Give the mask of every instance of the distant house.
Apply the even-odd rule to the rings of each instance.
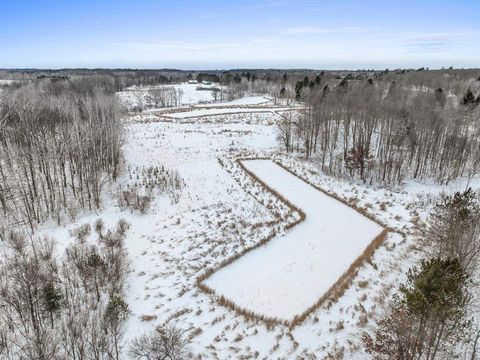
[[[191,84],[196,84],[199,82],[196,80],[189,80],[188,83]]]

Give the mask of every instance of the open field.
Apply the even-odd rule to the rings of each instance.
[[[205,90],[197,90],[198,84],[180,83],[182,84],[167,85],[172,86],[177,90],[181,90],[183,94],[180,105],[190,105],[204,102],[205,103],[213,102],[214,98],[211,91]],[[149,88],[140,88],[134,87],[118,93],[117,95],[122,101],[126,106],[130,108],[145,102],[145,101]]]
[[[287,111],[291,108],[281,107],[256,107],[252,108],[246,107],[241,107],[227,108],[219,107],[217,108],[193,109],[193,110],[182,112],[170,112],[167,114],[163,114],[163,116],[171,118],[177,118],[182,119],[203,117],[219,115],[232,114],[239,114],[244,113],[248,114],[257,113],[266,113],[276,111]]]
[[[362,335],[371,329],[407,272],[423,256],[415,240],[440,192],[464,189],[465,183],[459,180],[444,186],[426,182],[408,181],[402,186],[385,187],[348,178],[329,176],[320,170],[316,159],[306,161],[302,154],[286,154],[278,140],[278,122],[283,118],[279,113],[291,113],[294,119],[304,110],[297,104],[276,106],[262,96],[253,96],[226,103],[191,105],[128,114],[123,120],[124,136],[121,172],[116,182],[104,187],[101,209],[81,212],[72,220],[64,217],[60,226],[52,220],[39,226],[37,235],[55,237],[59,253],[75,241],[71,234],[81,225],[88,224],[93,228],[100,217],[110,229],[122,218],[131,225],[123,241],[130,260],[125,296],[130,312],[125,324],[125,343],[159,326],[176,326],[188,341],[188,350],[203,359],[248,358],[305,358],[342,357],[352,359],[369,359],[362,349]],[[144,185],[146,170],[161,167],[163,172],[177,173],[183,184],[174,195],[168,191],[154,195],[149,209],[145,214],[119,205],[118,191]],[[473,178],[469,184],[479,189],[479,178]],[[84,241],[95,244],[94,232]]]
[[[221,295],[246,309],[271,318],[278,318],[290,321],[301,314],[316,302],[328,290],[381,231],[382,227],[343,204],[320,192],[269,160],[253,160],[242,162],[246,167],[267,184],[283,195],[291,202],[305,212],[306,219],[283,235],[278,237],[219,271],[205,281],[206,285],[214,289],[217,295]]]
[[[334,305],[317,309],[292,331],[282,324],[270,329],[264,322],[239,316],[236,312],[217,304],[216,297],[199,291],[195,284],[195,278],[210,268],[217,268],[221,262],[260,242],[275,230],[279,244],[284,240],[292,242],[297,227],[315,225],[315,221],[308,216],[305,223],[286,231],[285,226],[298,219],[284,204],[248,176],[234,161],[237,157],[275,155],[277,151],[275,128],[272,124],[276,115],[243,113],[200,118],[194,123],[163,122],[158,118],[151,122],[132,122],[127,125],[127,141],[124,149],[128,166],[147,166],[160,163],[169,168],[177,169],[186,183],[178,204],[172,204],[160,199],[154,203],[152,211],[141,219],[136,216],[126,243],[133,259],[133,271],[129,278],[130,290],[128,299],[132,312],[128,325],[127,339],[153,326],[167,322],[180,326],[191,340],[191,350],[208,358],[224,358],[224,354],[252,356],[257,352],[263,356],[292,356],[301,354],[326,353],[339,346],[336,341],[338,334],[333,330],[339,323],[343,323],[342,337],[346,339],[359,332],[356,323],[363,312],[357,312],[351,318],[351,312],[360,302],[367,312],[376,306],[377,299],[383,298],[386,284],[392,284],[410,262],[405,260],[403,251],[407,248],[400,235],[392,233],[372,258],[377,270],[368,265],[361,267],[353,284]],[[340,209],[340,213],[352,215],[371,235],[365,234],[358,243],[350,244],[351,253],[345,252],[344,263],[334,272],[326,271],[332,284],[348,267],[347,261],[354,261],[381,228],[346,206],[324,195],[327,201]],[[328,176],[311,180],[345,199],[357,195],[359,207],[386,196],[383,191],[336,181],[327,182]],[[379,209],[371,211],[390,226],[401,227],[408,222],[409,212],[404,206],[412,200],[392,192],[392,207],[383,212]],[[309,283],[318,282],[302,303],[302,310],[316,301],[328,285],[325,278],[312,276]],[[305,168],[302,163],[290,158],[275,157],[293,170]],[[297,179],[301,197],[305,190],[320,193]],[[307,232],[305,246],[309,247],[316,234]],[[358,286],[356,282],[369,282],[368,297],[364,299],[367,289]],[[259,268],[246,270],[242,277],[247,278]],[[303,200],[295,202],[296,196],[289,200],[304,209]],[[400,221],[394,219],[399,212],[406,218]],[[146,316],[156,318],[150,322],[141,321]],[[302,287],[301,281],[296,284],[292,276],[290,284]],[[254,252],[237,261],[247,260]],[[296,349],[292,351],[294,342],[300,343]],[[268,264],[276,264],[273,256]],[[261,121],[254,119],[260,116],[266,117]],[[331,230],[324,228],[326,234]]]

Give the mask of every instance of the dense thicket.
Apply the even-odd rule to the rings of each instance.
[[[476,80],[443,80],[437,76],[435,83],[450,87],[431,88],[415,77],[405,78],[397,76],[397,82],[386,81],[382,78],[357,81],[341,80],[325,82],[321,79],[297,81],[294,92],[297,100],[304,102],[306,110],[296,118],[287,118],[279,124],[279,136],[287,150],[302,152],[308,157],[316,156],[324,172],[336,175],[350,174],[368,182],[373,181],[391,184],[398,183],[406,178],[423,179],[428,178],[440,183],[446,183],[460,176],[473,176],[480,171],[480,131],[478,125],[480,110],[477,100],[467,103],[463,100],[464,92],[471,85],[476,100],[480,90]],[[429,77],[429,84],[435,82]]]
[[[119,171],[122,131],[119,123],[120,107],[114,95],[102,87],[102,79],[85,79],[77,81],[43,81],[22,86],[18,89],[4,90],[0,96],[0,208],[3,230],[15,224],[26,223],[33,230],[36,224],[52,216],[59,222],[64,211],[74,217],[79,208],[88,209],[99,208],[101,199],[100,190],[107,181],[116,179]]]
[[[82,225],[72,231],[72,235],[75,239],[60,259],[54,247],[54,242],[49,239],[29,239],[18,233],[11,233],[7,240],[4,257],[0,266],[0,359],[29,359],[44,360],[77,359],[106,359],[119,360],[122,350],[124,322],[130,312],[124,298],[125,281],[129,266],[127,255],[123,243],[126,232],[129,226],[124,220],[120,220],[115,228],[110,230],[105,229],[102,221],[98,220],[95,224],[96,242],[86,240],[91,236],[91,229],[89,224]]]

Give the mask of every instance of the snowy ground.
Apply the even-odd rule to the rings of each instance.
[[[262,96],[247,96],[232,101],[215,104],[215,106],[220,107],[230,106],[247,105],[263,105],[267,104],[271,102],[270,100]],[[195,106],[199,107],[207,107],[211,105],[209,104],[200,104]]]
[[[273,110],[280,111],[287,111],[291,109],[283,107],[273,108],[266,108],[259,107],[251,108],[247,107],[237,108],[225,108],[219,107],[217,108],[210,108],[191,110],[189,111],[173,112],[163,115],[163,116],[171,118],[184,118],[182,119],[191,118],[195,118],[209,116],[228,114],[247,113],[259,113],[272,112]]]
[[[195,286],[195,279],[207,269],[216,267],[226,259],[261,241],[275,230],[279,235],[279,241],[288,240],[284,227],[291,216],[282,202],[259,186],[233,161],[236,157],[274,155],[275,159],[305,178],[346,199],[352,199],[390,226],[406,230],[411,228],[411,220],[416,209],[424,204],[410,205],[419,201],[415,195],[409,197],[402,193],[329,178],[318,172],[316,165],[278,154],[275,124],[277,117],[274,113],[243,113],[208,116],[184,123],[179,118],[166,122],[152,114],[133,116],[126,126],[127,137],[124,149],[127,162],[130,166],[146,166],[158,164],[177,169],[185,180],[185,187],[178,204],[170,204],[164,200],[157,201],[148,215],[118,213],[133,224],[126,240],[132,262],[132,272],[129,278],[128,302],[132,312],[128,325],[127,340],[158,325],[168,322],[181,328],[191,343],[190,350],[206,359],[222,359],[246,357],[259,358],[321,358],[329,354],[347,352],[347,358],[367,358],[361,349],[361,334],[368,328],[369,318],[374,318],[382,303],[394,290],[404,273],[416,258],[410,242],[393,233],[376,252],[372,261],[361,268],[355,282],[338,302],[317,309],[300,325],[291,330],[281,324],[269,328],[262,321],[247,319],[216,303],[216,297],[202,292]],[[340,273],[336,270],[329,275],[333,280]],[[279,226],[268,225],[280,218]],[[318,277],[319,290],[325,279]],[[385,210],[381,210],[383,201],[387,203]],[[367,239],[358,248],[361,252]],[[361,217],[360,223],[369,222]],[[272,257],[270,263],[278,261]]]
[[[0,79],[0,86],[7,85],[14,83],[16,81],[12,80]]]
[[[277,237],[265,245],[247,254],[206,280],[207,285],[216,290],[217,294],[224,296],[243,308],[271,318],[278,318],[289,321],[300,315],[311,306],[328,290],[381,231],[382,227],[349,207],[317,190],[290,173],[270,160],[244,161],[245,166],[262,180],[306,213],[306,220],[297,225],[281,237]]]
[[[131,115],[125,122],[125,171],[118,183],[123,184],[136,180],[130,178],[128,169],[157,166],[178,170],[185,183],[178,203],[167,197],[157,197],[146,216],[120,209],[117,204],[115,185],[105,193],[103,210],[80,216],[75,223],[59,226],[49,223],[39,232],[55,237],[61,248],[70,241],[69,229],[101,217],[109,228],[122,217],[132,224],[125,240],[131,262],[131,271],[128,278],[127,300],[131,313],[127,326],[126,341],[165,323],[174,324],[183,331],[192,352],[203,359],[238,359],[243,358],[274,359],[320,359],[328,356],[351,359],[368,359],[361,346],[361,335],[371,328],[372,320],[382,313],[382,305],[396,290],[406,271],[420,256],[413,239],[416,224],[422,224],[438,190],[426,185],[410,184],[404,189],[387,189],[325,176],[314,163],[282,154],[277,146],[275,122],[279,117],[274,113],[243,112],[234,114],[210,115],[187,121],[183,119],[169,119],[153,114]],[[221,262],[260,242],[275,231],[278,236],[270,246],[262,247],[259,254],[242,258],[214,276],[230,277],[238,283],[229,285],[232,296],[240,300],[239,291],[245,286],[245,302],[253,298],[252,306],[284,312],[286,317],[296,313],[299,308],[287,309],[273,297],[251,296],[265,281],[270,269],[264,265],[274,266],[288,281],[280,287],[281,291],[292,289],[306,296],[298,302],[302,308],[336,279],[356,252],[360,252],[379,229],[357,213],[328,199],[328,211],[312,202],[319,194],[285,175],[280,175],[267,163],[248,163],[259,176],[268,176],[273,185],[307,213],[307,222],[285,232],[285,225],[296,219],[285,204],[247,175],[234,160],[239,157],[271,156],[299,176],[358,207],[388,226],[407,233],[405,238],[395,233],[390,234],[371,260],[360,268],[353,283],[339,300],[316,309],[299,325],[292,330],[283,325],[268,326],[260,320],[248,319],[218,304],[217,297],[201,292],[194,281],[208,269],[216,269]],[[238,277],[232,275],[235,268],[241,273]],[[269,305],[261,304],[262,298],[268,300]],[[310,245],[311,253],[302,256]],[[331,241],[335,235],[340,246]],[[244,100],[249,106],[254,100]],[[296,258],[297,264],[287,261]],[[288,297],[290,303],[296,299]]]
[[[203,103],[209,103],[215,101],[211,91],[207,90],[197,90],[197,87],[201,84],[196,84],[180,83],[182,84],[164,85],[167,86],[172,86],[176,89],[179,89],[183,91],[183,97],[182,95],[181,105],[189,105]],[[133,107],[137,105],[141,102],[145,100],[145,96],[148,89],[142,88],[133,87],[121,92],[117,93],[117,94],[124,104],[128,107]]]

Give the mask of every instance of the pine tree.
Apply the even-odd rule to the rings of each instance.
[[[306,87],[307,87],[310,81],[309,80],[308,76],[305,76],[303,82],[303,86]]]
[[[396,297],[390,310],[390,314],[379,322],[377,330],[373,337],[365,333],[363,340],[366,350],[378,359],[422,359],[433,360],[441,353],[448,358],[455,349],[453,345],[464,339],[471,323],[467,318],[467,309],[471,299],[468,289],[470,284],[470,278],[457,259],[451,258],[436,258],[429,260],[424,260],[419,267],[415,267],[409,270],[406,283],[400,286],[400,292]]]
[[[303,83],[302,81],[298,81],[295,86],[295,99],[298,101],[300,101],[302,97]]]
[[[428,229],[425,235],[425,239],[432,248],[436,250],[439,256],[446,257],[454,257],[458,259],[465,270],[472,273],[479,265],[480,247],[480,200],[475,192],[470,188],[463,192],[456,192],[452,195],[444,196],[431,213],[429,221],[431,225]]]
[[[342,79],[338,86],[340,88],[347,88],[348,86],[348,81],[346,77]]]
[[[442,88],[437,88],[435,91],[435,98],[438,103],[442,106],[446,105],[445,104],[446,99],[444,91]]]
[[[63,296],[60,290],[55,287],[53,283],[48,283],[43,289],[42,299],[44,304],[45,310],[49,313],[51,322],[51,326],[53,329],[53,323],[54,313],[58,312],[61,308],[63,299]]]
[[[475,105],[478,103],[473,93],[469,88],[468,90],[464,96],[462,102],[465,105]]]

